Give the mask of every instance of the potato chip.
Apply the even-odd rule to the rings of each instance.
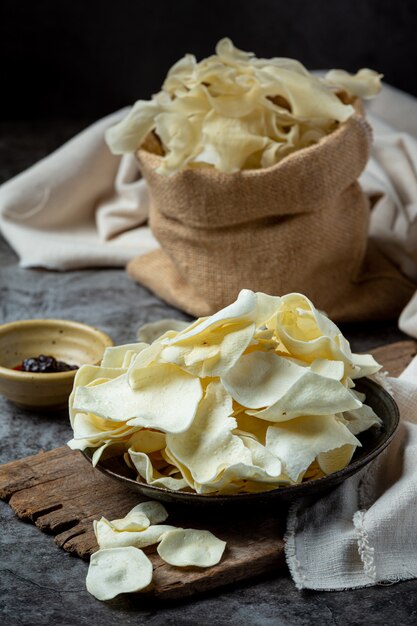
[[[112,548],[129,547],[143,548],[158,543],[165,532],[175,529],[173,526],[160,524],[152,525],[140,531],[122,531],[116,530],[108,520],[102,518],[94,524],[94,530],[98,545],[102,548]]]
[[[109,521],[110,526],[115,530],[120,532],[124,531],[135,532],[139,532],[147,529],[150,525],[150,521],[146,514],[137,510],[136,512],[130,512],[125,518],[117,519]]]
[[[202,378],[220,376],[234,365],[247,348],[253,337],[256,326],[252,323],[243,327],[238,324],[227,324],[220,328],[216,328],[196,336],[194,346],[171,345],[163,349],[160,355],[160,359],[175,363],[186,371]]]
[[[340,470],[347,466],[351,459],[356,449],[356,445],[346,444],[329,451],[321,453],[317,455],[317,461],[318,465],[323,472],[323,473],[327,475]]]
[[[127,369],[135,356],[144,349],[148,347],[148,343],[135,343],[106,348],[101,364],[101,367]]]
[[[337,419],[335,415],[312,415],[302,417],[277,424],[271,425],[267,431],[266,446],[269,451],[281,460],[284,472],[293,482],[298,482],[311,463],[319,454],[333,450],[347,444],[354,446],[361,446],[359,440],[350,432],[348,428]]]
[[[129,444],[129,448],[136,452],[141,452],[148,454],[165,448],[166,442],[166,434],[161,432],[140,428],[142,429],[136,431],[130,438],[128,444]]]
[[[238,429],[240,432],[239,434],[243,433],[247,436],[248,435],[255,437],[257,441],[263,445],[265,445],[266,435],[267,430],[270,426],[270,422],[261,419],[261,418],[250,415],[244,412],[241,412],[236,415],[234,412],[234,416],[236,420]],[[235,433],[238,431],[234,431]]]
[[[163,560],[171,565],[178,567],[185,567],[189,566],[200,567],[210,567],[219,563],[226,547],[226,543],[215,537],[211,532],[203,530],[185,529],[175,529],[165,534],[162,539],[157,549],[159,555]]]
[[[366,99],[374,98],[380,91],[382,87],[381,82],[383,75],[378,73],[373,70],[364,67],[355,74],[350,74],[343,70],[331,70],[326,74],[324,82],[344,90],[351,95]]]
[[[358,408],[362,405],[346,387],[337,380],[316,374],[308,368],[302,367],[285,358],[273,353],[253,352],[242,357],[239,361],[222,379],[223,384],[234,399],[244,406],[253,409],[267,408],[257,411],[248,410],[247,413],[271,422],[282,421],[306,414],[323,415],[341,411],[339,407],[344,406],[346,410]],[[250,380],[250,385],[246,384]]]
[[[259,487],[260,482],[266,490],[270,484],[275,488],[291,482],[289,478],[282,473],[282,466],[281,461],[264,446],[251,437],[243,435],[239,435],[242,441],[251,453],[251,463],[246,463],[242,462],[227,466],[214,480],[202,484],[200,483],[195,483],[195,488],[197,492],[201,494],[220,493],[248,492],[263,491]]]
[[[91,458],[91,462],[93,467],[97,465],[100,460],[104,460],[116,457],[124,453],[125,445],[123,441],[115,440],[108,440],[103,444],[96,448]],[[78,449],[86,449],[84,448],[75,448]]]
[[[309,363],[317,359],[338,360],[345,362],[345,374],[353,378],[374,373],[381,368],[371,355],[360,355],[352,354],[349,344],[337,326],[328,318],[317,310],[308,298],[302,294],[292,293],[282,297],[274,329],[277,335],[290,354]]]
[[[74,418],[73,424],[74,440],[90,440],[93,446],[95,442],[99,442],[109,438],[125,437],[134,431],[135,427],[129,427],[124,421],[118,422],[107,420],[91,413],[77,413]]]
[[[204,483],[212,481],[224,467],[238,462],[251,463],[251,454],[238,436],[232,434],[232,430],[237,426],[235,418],[230,417],[233,410],[232,399],[220,383],[212,382],[208,386],[204,397],[201,402],[197,413],[193,422],[185,436],[178,436],[174,434],[167,434],[167,446],[177,459],[189,468],[195,482]]]
[[[117,378],[95,388],[79,387],[75,390],[74,403],[74,408],[80,411],[90,412],[113,421],[127,421],[130,426],[138,426],[158,429],[164,432],[180,432],[187,429],[192,422],[202,395],[201,383],[199,379],[170,364],[159,364],[151,368],[143,368],[135,370],[136,389],[130,387],[127,374],[123,374]],[[177,402],[181,397],[181,403]]]
[[[145,101],[141,100],[137,101],[124,119],[116,125],[106,131],[106,140],[113,154],[121,154],[134,152],[143,142],[146,137],[155,126],[155,118],[162,110],[161,106],[155,99],[150,101]]]
[[[177,458],[175,456],[171,450],[167,446],[161,453],[162,455],[167,461],[169,463],[179,471],[180,475],[185,482],[192,490],[196,490],[196,484],[194,479],[189,468]]]
[[[280,297],[264,294],[260,292],[256,293],[247,289],[242,289],[240,292],[236,301],[209,317],[199,319],[177,335],[174,339],[163,341],[168,345],[192,345],[197,335],[202,336],[207,330],[211,331],[219,327],[229,324],[239,324],[243,326],[253,323],[258,327],[262,327],[276,315],[277,309],[280,302]]]
[[[159,502],[153,500],[149,500],[140,503],[134,507],[127,513],[126,518],[130,517],[132,514],[141,513],[145,515],[149,520],[151,525],[161,524],[168,518],[168,514],[164,506]]]
[[[363,404],[360,408],[342,413],[343,422],[352,433],[352,434],[356,435],[374,426],[382,426],[382,419],[378,417],[370,406]],[[355,395],[358,395],[355,391]]]
[[[168,331],[172,330],[178,332],[189,326],[189,323],[175,319],[171,319],[167,318],[142,325],[137,332],[137,338],[139,342],[146,342],[148,345],[158,339]]]
[[[77,387],[82,387],[90,385],[99,379],[105,379],[109,380],[119,377],[121,372],[118,368],[105,368],[101,366],[86,365],[82,365],[76,372],[74,380],[73,389],[69,399],[69,406],[70,422],[72,427],[77,410],[74,410],[74,398]]]
[[[122,593],[136,592],[146,588],[152,581],[153,568],[149,559],[142,551],[135,548],[126,547],[100,550],[91,556],[86,581],[87,591],[97,599],[103,601],[109,600]]]
[[[165,476],[160,473],[154,468],[148,455],[147,454],[129,449],[128,453],[133,464],[137,471],[139,476],[145,480],[147,484],[148,484],[176,491],[183,489],[187,486],[187,482],[183,478],[177,479],[170,476]]]

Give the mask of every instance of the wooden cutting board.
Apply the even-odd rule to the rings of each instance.
[[[131,508],[144,498],[92,468],[80,453],[65,446],[0,466],[0,497],[8,503],[19,518],[33,522],[40,530],[54,535],[56,544],[65,550],[86,559],[98,548],[92,528],[92,521],[103,516],[110,519],[123,517]],[[237,514],[227,510],[213,514],[166,505],[169,515],[167,523],[182,527],[208,529],[228,544],[221,563],[211,568],[205,569],[192,568],[184,569],[175,568],[162,561],[156,552],[156,545],[145,549],[154,566],[153,586],[150,593],[162,599],[171,599],[191,595],[270,572],[276,572],[285,567],[283,534],[286,510],[278,503],[275,510],[246,512]],[[404,341],[372,350],[375,357],[391,375],[398,376],[417,352],[417,343],[413,341]]]

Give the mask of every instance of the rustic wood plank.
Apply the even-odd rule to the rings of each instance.
[[[138,502],[146,499],[119,482],[114,481],[91,467],[81,454],[64,446],[0,466],[0,498],[6,500],[19,518],[31,521],[43,531],[54,535],[56,543],[65,550],[85,559],[98,548],[92,528],[92,521],[103,516],[112,519],[122,517]],[[170,516],[168,522],[178,526],[210,529],[228,544],[223,560],[217,566],[201,570],[197,568],[181,569],[172,567],[162,561],[156,552],[156,546],[145,549],[154,566],[154,578],[151,593],[162,599],[171,599],[194,594],[272,571],[277,571],[285,565],[283,535],[284,510],[277,510],[266,513],[257,511],[236,516],[225,511],[222,516],[215,516],[193,509],[176,508],[166,504]],[[391,375],[398,375],[417,353],[417,342],[405,341],[372,350],[375,357]]]
[[[92,528],[92,521],[103,516],[112,519],[124,516],[138,502],[146,499],[118,482],[112,480],[92,468],[82,455],[65,447],[60,448],[10,463],[0,467],[0,494],[9,504],[19,518],[31,521],[43,531],[55,535],[55,542],[65,550],[85,559],[98,548]],[[273,570],[278,571],[284,564],[282,532],[279,514],[270,513],[260,521],[257,515],[243,519],[230,519],[230,514],[220,519],[194,510],[190,512],[167,505],[167,509],[170,514],[169,523],[178,526],[210,529],[220,538],[227,542],[227,550],[221,562],[215,567],[201,570],[197,568],[179,570],[163,562],[156,552],[156,546],[150,546],[146,551],[154,566],[155,571],[151,593],[161,598],[172,599],[215,588],[222,585],[256,576]]]
[[[417,353],[417,342],[412,340],[407,341],[403,341],[390,344],[372,350],[372,353],[377,361],[383,365],[385,370],[392,376],[399,376],[412,359]]]

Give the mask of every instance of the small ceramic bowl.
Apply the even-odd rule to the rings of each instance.
[[[71,392],[76,370],[56,373],[34,373],[14,370],[24,359],[44,354],[73,365],[97,364],[101,361],[105,348],[114,344],[109,336],[96,328],[74,321],[54,319],[38,319],[12,322],[0,326],[0,393],[17,405],[30,409],[61,408],[66,406]]]

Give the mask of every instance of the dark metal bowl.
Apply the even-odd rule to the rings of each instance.
[[[127,486],[152,499],[178,504],[202,506],[225,506],[243,504],[267,504],[279,501],[289,501],[302,496],[310,496],[330,490],[357,472],[381,453],[392,440],[399,423],[399,410],[393,398],[379,385],[368,379],[361,379],[357,384],[356,389],[366,394],[366,402],[382,420],[382,427],[373,427],[358,436],[362,444],[362,448],[357,448],[351,462],[343,469],[319,479],[304,482],[299,484],[258,493],[245,493],[230,495],[203,495],[191,492],[174,491],[137,481],[135,474],[125,463],[122,457],[110,458],[97,464],[97,469],[111,478],[121,481]],[[85,449],[83,454],[90,462],[94,449]]]

